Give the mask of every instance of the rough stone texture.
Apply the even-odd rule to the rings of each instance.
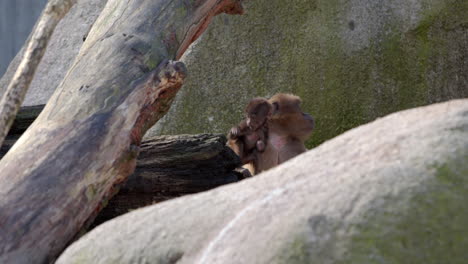
[[[36,21],[48,0],[2,0],[0,3],[0,41],[1,45],[0,52],[0,77],[4,74],[10,62],[14,57],[23,45]]]
[[[246,14],[242,17],[218,16],[202,38],[183,59],[189,71],[187,81],[167,117],[159,122],[150,134],[211,133],[227,133],[230,127],[240,121],[242,111],[249,99],[258,96],[270,96],[278,92],[292,92],[304,98],[303,108],[317,119],[317,129],[306,145],[312,147],[349,129],[396,111],[451,99],[468,97],[468,0],[397,0],[393,1],[375,0],[256,0],[246,2]]]
[[[468,99],[448,102],[396,113],[350,131],[257,177],[200,194],[181,198],[137,210],[101,225],[70,246],[56,263],[252,263],[445,263],[465,263],[468,258],[468,174]]]
[[[34,78],[31,84],[23,104],[25,106],[45,104],[63,79],[83,43],[83,39],[87,34],[90,28],[108,0],[80,0],[70,11],[59,24],[55,30],[46,52],[37,70]],[[24,46],[11,63],[3,77],[0,80],[0,95],[2,97],[17,68],[23,56]]]

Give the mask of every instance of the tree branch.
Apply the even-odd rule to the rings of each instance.
[[[131,1],[109,0],[90,32],[74,63],[40,115],[0,162],[0,244],[0,263],[18,262],[37,263],[52,261],[84,225],[102,209],[103,205],[134,170],[141,140],[146,130],[167,112],[186,75],[185,66],[180,62],[174,61],[191,41],[196,39],[213,16],[222,11],[232,11],[240,1],[228,0],[147,0]]]
[[[56,26],[76,2],[76,0],[50,0],[46,6],[44,11],[40,18],[40,21],[29,43],[23,58],[13,78],[8,87],[6,92],[0,101],[0,146],[1,146],[20,108],[36,70],[44,54],[51,36]]]

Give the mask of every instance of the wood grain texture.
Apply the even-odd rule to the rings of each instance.
[[[239,157],[226,145],[227,141],[226,136],[221,134],[198,134],[193,135],[159,136],[149,138],[142,142],[137,160],[137,165],[134,173],[129,176],[116,195],[110,199],[105,207],[97,216],[95,220],[90,220],[90,228],[94,227],[117,216],[138,208],[189,194],[205,191],[225,184],[232,183],[251,176],[242,170]],[[43,109],[44,105],[30,106],[21,108],[3,145],[0,149],[0,159],[4,156],[22,134],[31,124]]]
[[[135,171],[121,188],[118,194],[113,197],[105,208],[101,211],[91,226],[95,226],[117,216],[138,208],[185,195],[205,191],[223,185],[239,181],[244,177],[236,168],[241,166],[240,159],[226,144],[226,139],[224,135],[201,134],[195,135],[162,136],[150,138],[142,143],[140,154],[137,160],[137,166]]]
[[[167,112],[186,75],[184,64],[173,60],[185,49],[180,47],[188,39],[194,41],[207,22],[221,10],[230,10],[228,6],[241,1],[211,0],[188,1],[182,0],[142,0],[132,1],[110,0],[91,30],[81,50],[66,76],[38,118],[0,162],[0,263],[41,263],[53,261],[80,229],[101,210],[105,201],[115,194],[117,188],[134,170],[141,140],[146,130]]]

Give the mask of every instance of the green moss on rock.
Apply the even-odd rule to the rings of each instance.
[[[242,110],[250,98],[257,96],[270,96],[278,92],[292,92],[303,98],[303,109],[316,118],[316,130],[306,145],[311,148],[350,129],[396,111],[456,98],[468,97],[468,66],[465,61],[468,54],[468,41],[465,36],[468,32],[468,1],[433,1],[419,0],[410,5],[405,1],[396,2],[392,4],[335,0],[298,0],[292,1],[268,0],[246,2],[247,13],[243,16],[217,16],[202,38],[184,58],[189,72],[188,78],[169,114],[159,122],[150,134],[223,133],[242,119]]]
[[[468,258],[468,228],[466,224],[468,220],[468,173],[467,156],[461,155],[457,161],[427,169],[437,171],[435,178],[429,180],[426,187],[418,193],[401,194],[408,196],[408,199],[396,198],[389,198],[384,206],[367,214],[365,223],[356,227],[356,235],[352,238],[350,247],[341,263],[458,263],[465,263]],[[393,210],[395,206],[406,208],[406,210]],[[407,205],[401,202],[407,200]],[[396,200],[401,201],[395,204]]]
[[[309,264],[313,261],[309,252],[309,244],[304,236],[298,236],[288,245],[289,247],[284,248],[283,252],[279,255],[279,259],[276,263],[283,264]]]

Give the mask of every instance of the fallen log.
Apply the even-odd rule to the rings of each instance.
[[[173,198],[204,191],[226,184],[241,180],[244,176],[234,169],[241,166],[239,157],[226,145],[226,139],[224,135],[202,134],[198,135],[183,135],[154,137],[143,142],[135,171],[121,188],[118,194],[113,197],[108,204],[99,214],[93,223],[92,227],[134,209]]]
[[[66,76],[51,98],[39,117],[0,161],[0,263],[38,263],[51,262],[87,223],[96,216],[108,199],[113,196],[118,188],[134,170],[144,132],[167,112],[186,75],[185,67],[182,62],[172,61],[179,59],[191,43],[201,35],[215,15],[223,12],[233,14],[242,13],[241,0],[202,0],[196,1],[174,0],[151,0],[131,1],[109,0],[90,32],[78,55]]]
[[[199,134],[194,135],[160,136],[150,138],[142,142],[135,172],[130,175],[119,191],[107,204],[90,225],[91,228],[115,217],[137,208],[149,205],[185,195],[205,191],[226,184],[238,181],[250,175],[243,174],[240,170],[241,163],[239,158],[226,144],[227,138],[221,134]],[[23,107],[20,109],[6,140],[0,150],[0,160],[8,150],[9,150],[19,137],[31,124],[42,110],[44,105]]]

